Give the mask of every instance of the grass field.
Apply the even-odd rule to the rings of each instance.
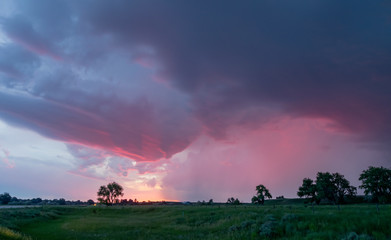
[[[0,239],[48,239],[52,240],[59,239],[271,239],[391,239],[391,205],[381,205],[378,212],[375,205],[343,205],[340,210],[335,206],[316,206],[313,213],[311,208],[300,204],[292,205],[277,205],[255,206],[251,205],[229,206],[138,206],[116,207],[52,207],[13,209],[0,209]]]

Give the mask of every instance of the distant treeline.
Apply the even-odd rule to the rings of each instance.
[[[341,173],[318,172],[315,180],[308,178],[304,178],[302,184],[299,188],[297,194],[301,198],[305,198],[305,203],[328,204],[344,204],[369,202],[378,203],[391,203],[391,169],[370,166],[369,168],[361,173],[359,179],[363,183],[358,187],[364,190],[365,196],[357,196],[357,188],[351,184]],[[138,202],[137,199],[118,199],[123,195],[123,188],[117,182],[113,182],[106,185],[101,186],[97,194],[99,203],[107,205],[164,205],[181,204],[214,205],[213,198],[207,202],[203,201],[198,201],[197,203],[183,202],[168,202],[162,201],[154,202],[148,201]],[[20,199],[13,197],[8,193],[4,193],[0,195],[0,204],[21,205],[92,205],[96,203],[91,199],[85,202],[79,200],[75,201],[68,201],[63,198],[50,200],[38,198],[28,199]],[[251,199],[251,203],[263,205],[266,199],[272,199],[271,191],[261,184],[256,187],[256,195]],[[236,198],[232,197],[227,200],[226,204],[235,205],[243,204]],[[284,196],[279,196],[275,199],[284,200]]]
[[[5,192],[6,193],[0,194],[0,204],[4,205],[8,204],[9,205],[76,205],[93,205],[97,203],[91,199],[84,201],[79,200],[73,201],[67,200],[63,198],[57,199],[43,199],[39,198],[25,199],[20,199],[16,197],[12,197],[9,193]],[[186,204],[190,204],[190,202],[183,203],[181,202],[156,201],[142,201],[140,202],[136,199],[123,199],[115,201],[114,205],[171,205]]]
[[[65,200],[64,198],[56,199],[43,199],[39,198],[25,199],[20,199],[16,197],[12,197],[10,194],[5,192],[6,193],[0,194],[0,204],[17,205],[91,205],[95,203],[92,199],[91,199],[87,201],[82,201],[78,200],[76,201]]]
[[[300,198],[304,197],[309,202],[318,204],[322,202],[338,204],[366,202],[383,203],[391,203],[391,170],[383,167],[376,167],[370,166],[369,168],[361,173],[359,179],[363,183],[358,187],[364,190],[365,196],[357,196],[357,187],[350,185],[351,184],[341,173],[318,172],[315,180],[308,178],[304,178],[297,194]]]

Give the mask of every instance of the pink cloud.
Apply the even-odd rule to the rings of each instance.
[[[249,202],[254,193],[255,186],[262,183],[269,188],[273,196],[297,197],[296,192],[303,178],[307,177],[314,178],[318,171],[329,171],[342,173],[354,184],[358,186],[358,175],[370,164],[381,164],[384,159],[378,152],[362,148],[350,141],[349,135],[333,133],[323,127],[323,120],[303,119],[292,119],[286,118],[272,123],[266,124],[255,130],[244,130],[237,129],[230,132],[228,138],[234,140],[230,142],[217,141],[205,136],[200,138],[183,153],[173,158],[166,177],[163,181],[163,194],[168,198],[200,200],[207,200],[212,198],[218,201],[225,201],[229,197],[238,197],[242,201]]]
[[[13,168],[15,167],[15,163],[9,159],[10,154],[8,150],[3,148],[2,149],[0,144],[0,159],[5,163],[8,168]],[[4,156],[1,156],[2,155]]]
[[[10,20],[10,18],[3,22],[3,28],[9,39],[30,51],[41,56],[47,56],[52,58],[56,60],[62,60],[62,58],[56,51],[53,43],[49,41],[48,36],[44,36],[42,33],[38,32],[31,22],[20,16],[18,16]]]
[[[41,134],[51,138],[71,143],[83,145],[108,151],[116,155],[139,161],[152,161],[164,158],[169,158],[174,154],[183,150],[188,146],[197,133],[197,126],[191,125],[192,119],[175,119],[167,113],[164,113],[168,116],[159,115],[155,108],[147,102],[143,105],[138,102],[128,104],[122,103],[110,112],[106,113],[92,113],[87,110],[74,106],[70,106],[52,101],[47,101],[41,98],[33,97],[27,95],[21,96],[17,96],[12,94],[0,93],[0,97],[2,100],[0,104],[3,116],[15,123],[32,128]]]
[[[157,183],[156,178],[153,178],[149,180],[146,182],[146,185],[152,188],[156,186]]]
[[[10,39],[14,41],[15,43],[19,44],[28,50],[39,55],[43,56],[47,56],[59,61],[63,61],[62,57],[56,54],[51,50],[50,51],[48,47],[43,46],[39,43],[35,43],[27,41],[28,40],[21,39],[15,36],[9,35]]]
[[[164,159],[157,161],[136,161],[119,155],[115,152],[108,150],[103,150],[99,148],[92,148],[84,145],[72,144],[67,144],[67,148],[69,152],[74,158],[73,162],[74,168],[69,171],[70,173],[89,178],[102,179],[122,178],[133,177],[137,174],[137,176],[141,176],[151,174],[157,174],[165,173],[165,166],[170,163],[168,159]],[[154,182],[148,182],[147,185],[149,186]]]

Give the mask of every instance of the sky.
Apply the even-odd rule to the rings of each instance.
[[[225,202],[227,198],[234,197],[249,203],[257,185],[264,184],[274,196],[295,197],[304,177],[315,178],[317,172],[339,172],[358,188],[360,173],[370,166],[391,167],[391,7],[389,1],[287,0],[212,1],[150,0],[112,0],[62,0],[1,0],[0,5],[0,191],[22,198],[64,198],[72,200],[95,199],[99,186],[115,181],[124,187],[124,198],[143,200],[214,201]]]

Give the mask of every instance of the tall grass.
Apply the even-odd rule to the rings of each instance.
[[[18,232],[12,230],[8,228],[0,226],[0,239],[5,240],[31,240],[31,237],[27,236]]]
[[[341,206],[341,210],[334,206],[316,206],[313,213],[311,208],[298,204],[296,205],[283,205],[255,206],[251,205],[231,206],[142,206],[118,207],[50,208],[38,210],[21,210],[13,214],[21,217],[16,217],[8,224],[15,226],[14,230],[30,235],[34,239],[165,239],[391,239],[391,233],[391,209],[389,205],[383,205],[378,213],[375,205],[351,205]],[[0,220],[4,213],[0,210]]]

